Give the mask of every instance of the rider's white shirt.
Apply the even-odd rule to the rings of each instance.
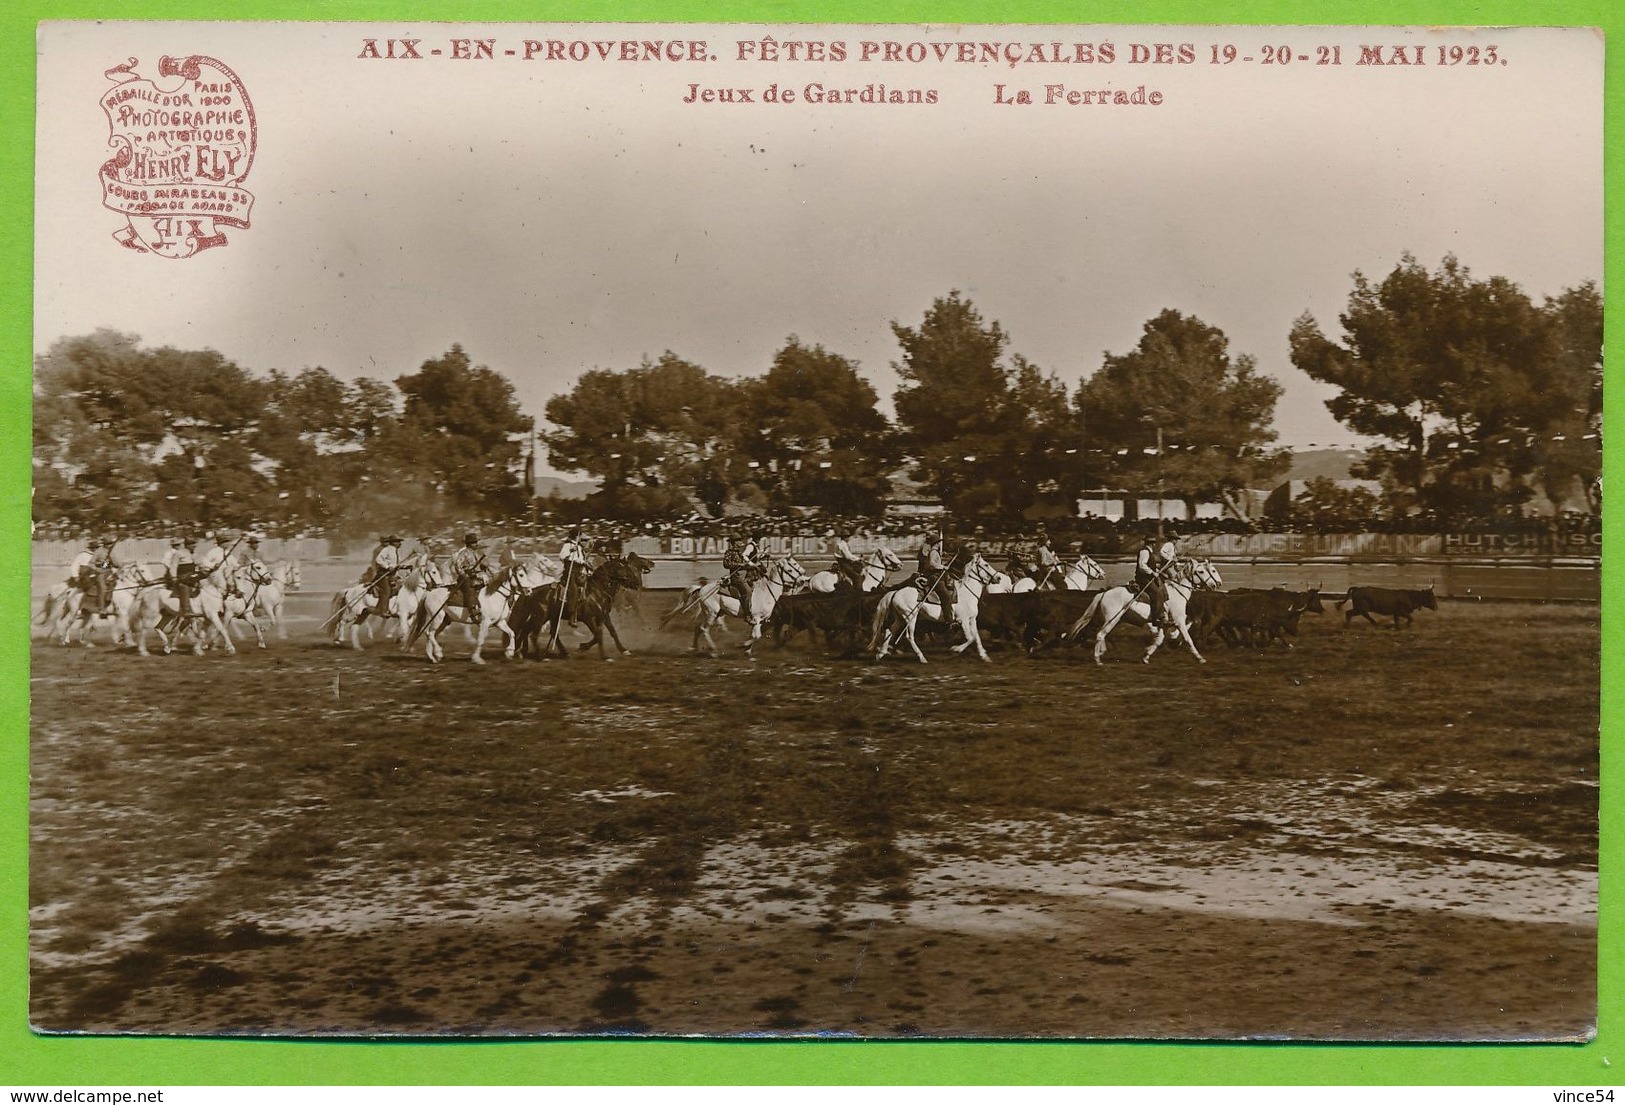
[[[572,540],[566,540],[561,547],[559,556],[561,560],[581,565],[587,565],[589,561],[586,554],[585,542]]]
[[[397,549],[392,545],[385,544],[374,554],[373,564],[381,570],[387,570],[398,567],[399,562]]]
[[[164,555],[162,562],[166,570],[172,575],[176,574],[179,565],[192,563],[193,559],[190,553],[184,548],[171,548]]]
[[[855,560],[859,558],[852,551],[846,538],[843,537],[836,540],[835,546],[837,555],[844,559]]]
[[[214,545],[196,555],[195,560],[201,574],[208,574],[212,572],[222,564],[226,558],[225,550],[218,545]]]
[[[70,565],[69,580],[77,579],[82,568],[89,567],[94,563],[94,555],[88,550],[84,550],[75,556]]]

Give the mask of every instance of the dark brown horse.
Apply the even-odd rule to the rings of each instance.
[[[641,591],[644,576],[655,566],[652,561],[635,552],[621,556],[610,556],[578,584],[567,587],[563,581],[544,586],[522,597],[513,615],[513,627],[521,643],[522,656],[545,658],[555,655],[567,659],[570,653],[560,638],[564,622],[586,625],[592,633],[591,639],[578,645],[578,651],[585,652],[597,645],[601,659],[608,659],[603,644],[603,634],[606,629],[622,655],[631,653],[619,638],[612,616],[615,599],[622,590]]]

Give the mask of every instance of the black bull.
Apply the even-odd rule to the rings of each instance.
[[[1048,645],[1058,643],[1067,628],[1085,614],[1091,604],[1099,595],[1098,591],[1057,590],[1053,591],[1034,590],[1020,593],[983,594],[979,604],[978,628],[994,637],[1017,640],[1030,653],[1041,644]]]
[[[1374,613],[1393,618],[1393,629],[1399,630],[1401,617],[1407,626],[1412,624],[1414,610],[1424,608],[1438,610],[1437,599],[1432,587],[1418,590],[1395,589],[1365,586],[1349,588],[1346,598],[1337,602],[1336,606],[1341,609],[1345,602],[1352,602],[1352,607],[1345,616],[1345,627],[1356,617],[1363,617],[1374,625],[1379,624],[1370,616]]]
[[[828,647],[842,646],[855,651],[867,633],[882,591],[862,593],[849,586],[843,585],[828,593],[806,592],[783,596],[776,604],[768,623],[777,644],[784,644],[798,632],[821,632]]]
[[[1239,588],[1226,592],[1195,592],[1186,608],[1190,622],[1199,641],[1204,641],[1217,632],[1233,647],[1239,644],[1258,645],[1278,641],[1291,648],[1286,636],[1297,636],[1299,620],[1305,612],[1324,613],[1318,587],[1300,593],[1278,587],[1268,590]]]

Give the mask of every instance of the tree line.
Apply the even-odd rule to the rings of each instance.
[[[900,470],[961,517],[1014,517],[1044,503],[1066,507],[1090,487],[1235,504],[1242,489],[1270,486],[1290,463],[1275,443],[1274,413],[1282,389],[1246,354],[1233,354],[1223,330],[1171,308],[1146,321],[1134,348],[1104,355],[1098,369],[1072,387],[1012,349],[1012,337],[958,291],[936,298],[916,324],[890,323],[900,352],[890,418],[854,360],[790,335],[761,375],[728,379],[669,351],[628,368],[590,370],[548,401],[539,435],[502,373],[473,363],[459,345],[391,383],[365,377],[345,383],[322,367],[258,377],[215,352],[141,348],[136,337],[107,331],[60,341],[37,358],[35,386],[35,518],[96,524],[168,521],[246,525],[279,522],[358,530],[525,516],[533,507],[525,473],[538,437],[553,468],[592,476],[599,488],[583,505],[554,501],[553,508],[632,520],[743,508],[770,512],[809,507],[844,516],[881,513]],[[1379,283],[1357,273],[1336,340],[1306,313],[1291,325],[1291,361],[1310,376],[1340,389],[1327,407],[1350,430],[1378,439],[1355,472],[1384,483],[1379,509],[1396,517],[1424,512],[1445,525],[1519,512],[1538,495],[1557,505],[1581,491],[1599,505],[1602,298],[1588,282],[1538,304],[1504,278],[1476,279],[1452,256],[1431,272],[1408,255]]]
[[[322,367],[257,376],[217,352],[142,347],[134,335],[101,330],[59,341],[36,359],[33,438],[35,520],[98,526],[164,523],[234,526],[278,524],[353,530],[438,526],[455,517],[494,517],[522,512],[529,502],[516,469],[531,420],[521,412],[511,382],[489,367],[474,365],[459,345],[391,383],[367,377],[346,383]]]

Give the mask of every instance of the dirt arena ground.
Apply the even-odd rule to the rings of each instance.
[[[687,634],[654,628],[669,596],[649,595],[622,623],[637,653],[620,661],[469,663],[455,632],[441,667],[379,640],[360,654],[321,641],[313,608],[289,640],[233,656],[155,656],[36,643],[33,655],[32,1019],[41,1030],[205,1034],[819,1034],[869,1036],[1483,1040],[1584,1038],[1595,1020],[1599,624],[1597,607],[1450,603],[1401,633],[1310,617],[1294,652],[1214,649],[1205,667],[1180,653],[1138,664],[1141,637],[1129,630],[1103,669],[1078,654],[1034,661],[1004,650],[989,664],[938,653],[929,665],[830,659],[808,642],[714,661],[686,655]]]

